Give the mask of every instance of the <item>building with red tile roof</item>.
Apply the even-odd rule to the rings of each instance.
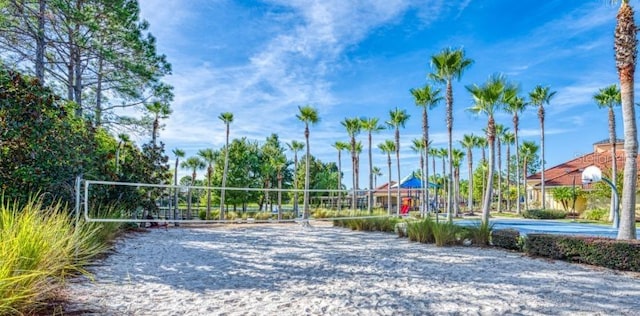
[[[545,188],[546,204],[551,208],[562,209],[562,206],[555,202],[551,192],[554,187],[580,187],[585,190],[589,190],[591,185],[583,185],[581,182],[582,171],[589,166],[595,166],[602,170],[604,176],[610,179],[612,164],[612,159],[611,146],[608,140],[598,142],[593,145],[593,152],[586,154],[577,156],[572,159],[565,162],[549,168],[545,170]],[[541,171],[527,177],[526,188],[529,204],[534,205],[541,205]],[[624,155],[623,140],[617,140],[616,145],[616,157],[618,174],[622,173],[624,166]],[[586,198],[578,198],[576,201],[576,210],[580,212],[586,208],[587,204]],[[638,159],[639,164],[640,166],[640,159]]]

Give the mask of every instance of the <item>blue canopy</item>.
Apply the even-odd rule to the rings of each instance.
[[[413,188],[423,188],[422,181],[422,180],[413,173],[411,175],[407,176],[401,180],[400,184],[400,188],[404,188],[408,189]],[[439,185],[429,182],[428,183],[429,188],[437,188],[438,186]],[[398,186],[395,183],[392,187],[393,188]]]

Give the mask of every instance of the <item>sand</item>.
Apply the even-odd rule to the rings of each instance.
[[[433,245],[414,243],[391,234],[374,232],[357,232],[316,223],[313,228],[304,228],[296,224],[284,225],[244,225],[162,228],[127,236],[116,243],[114,253],[90,267],[94,280],[83,277],[71,281],[68,287],[69,306],[65,308],[68,314],[124,315],[640,315],[640,278],[638,274],[544,259],[528,257],[520,253],[502,250],[467,247],[438,248]]]

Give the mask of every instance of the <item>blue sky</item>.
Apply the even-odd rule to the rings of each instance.
[[[617,7],[600,0],[578,1],[506,1],[385,0],[360,1],[336,0],[278,0],[256,1],[209,0],[167,1],[141,0],[141,17],[149,21],[160,52],[166,54],[173,67],[173,74],[165,79],[176,88],[173,112],[160,136],[169,154],[174,147],[185,150],[188,158],[204,148],[221,148],[224,143],[224,124],[216,117],[223,112],[233,112],[235,119],[231,126],[231,137],[263,141],[270,133],[277,133],[283,142],[304,141],[303,124],[295,118],[298,105],[310,104],[318,108],[321,122],[311,128],[311,152],[323,161],[337,161],[337,151],[330,145],[339,140],[349,140],[340,122],[347,117],[377,117],[384,122],[393,108],[406,109],[411,117],[401,133],[402,176],[419,167],[418,157],[410,148],[410,141],[421,136],[421,109],[415,105],[409,89],[426,85],[430,66],[430,57],[446,47],[462,48],[475,63],[454,86],[454,142],[471,133],[481,135],[487,119],[465,111],[473,104],[465,85],[484,83],[491,74],[501,73],[520,85],[523,96],[538,84],[550,86],[557,94],[546,108],[546,160],[549,167],[592,151],[592,143],[607,138],[607,111],[597,108],[592,97],[597,90],[617,81],[612,45]],[[429,113],[431,138],[435,147],[446,147],[445,102]],[[520,140],[541,141],[536,109],[531,108],[521,116]],[[386,157],[376,147],[373,164],[382,168],[386,180]],[[343,154],[344,179],[350,179],[352,170],[348,154]],[[393,131],[389,130],[374,135],[374,145],[393,137]],[[510,115],[498,114],[495,121],[513,129]],[[361,165],[363,177],[360,183],[366,188],[367,156],[363,153]],[[617,108],[618,137],[622,136],[621,111]],[[366,145],[366,134],[358,136]]]

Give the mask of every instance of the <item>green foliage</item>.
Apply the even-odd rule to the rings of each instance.
[[[207,213],[206,209],[204,209],[198,211],[198,218],[201,220],[206,220],[206,217]],[[208,219],[219,219],[219,210],[215,209],[216,210],[212,209],[211,212],[210,218]],[[230,219],[228,216],[224,219]]]
[[[607,221],[608,219],[609,210],[601,209],[589,209],[591,210],[586,210],[582,213],[580,217],[584,219],[590,220],[601,221]]]
[[[462,231],[461,227],[456,225],[451,222],[444,222],[436,223],[433,228],[433,233],[435,241],[436,246],[442,247],[443,246],[449,246],[454,245],[458,243],[458,234]]]
[[[337,219],[333,220],[333,225],[337,227],[343,227],[353,229],[351,230],[370,231],[393,232],[395,226],[400,220],[396,218],[384,217],[378,217],[376,218],[347,219]]]
[[[584,193],[580,187],[556,187],[551,190],[554,200],[562,204],[564,211],[567,212],[570,208],[574,199],[580,196],[584,195]]]
[[[467,236],[471,239],[473,245],[482,246],[480,247],[488,246],[492,230],[493,230],[493,225],[488,223],[484,223],[478,220],[474,225],[463,227],[466,231]]]
[[[507,249],[516,250],[520,250],[520,234],[518,230],[512,229],[501,229],[497,230],[491,230],[491,242],[494,246]]]
[[[113,227],[85,223],[81,221],[74,225],[68,216],[68,211],[58,203],[47,207],[43,206],[42,200],[30,198],[26,203],[7,203],[3,200],[0,206],[0,263],[0,314],[23,314],[32,310],[45,300],[52,297],[63,284],[68,274],[86,273],[83,267],[96,256],[104,252],[107,248],[104,237],[114,235]]]
[[[0,63],[0,162],[0,186],[6,197],[26,202],[30,192],[50,192],[67,200],[71,198],[73,178],[90,165],[89,159],[93,143],[82,119],[74,117],[75,105],[61,101],[48,89],[41,86],[39,81],[8,70]]]
[[[268,220],[271,218],[272,214],[269,212],[259,212],[255,214],[254,217],[255,220],[259,220],[261,221]]]
[[[566,212],[560,210],[540,209],[530,209],[523,212],[522,214],[524,218],[535,219],[561,219],[566,218],[567,214]]]
[[[552,235],[541,234],[529,234],[526,240],[525,249],[529,255],[549,257],[555,259],[578,262],[605,267],[613,269],[629,271],[640,271],[640,241],[636,240],[618,240],[607,238],[601,238],[578,236]]]
[[[407,235],[408,239],[412,241],[416,241],[422,243],[431,243],[435,242],[434,227],[436,224],[430,217],[426,217],[425,219],[417,221],[407,222]]]

